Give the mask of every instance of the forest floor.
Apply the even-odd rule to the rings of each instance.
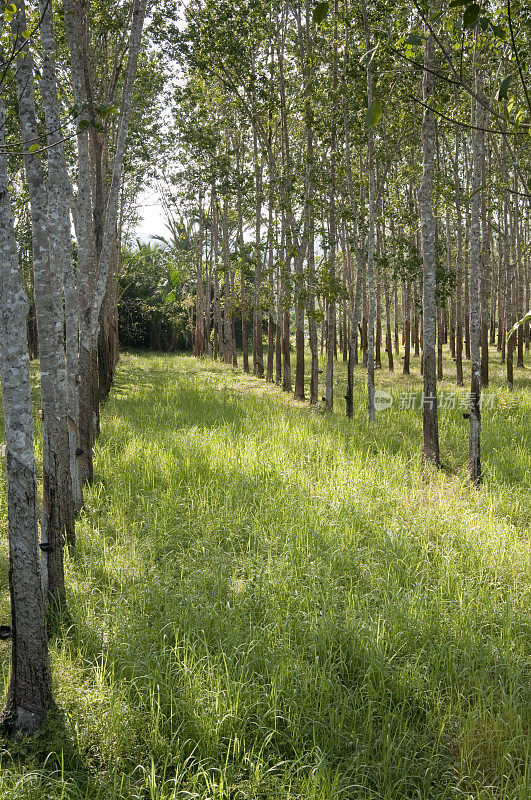
[[[372,427],[366,422],[364,372],[357,368],[355,419],[344,419],[344,364],[337,368],[337,414],[324,416],[240,370],[187,356],[123,355],[95,451],[95,482],[86,492],[86,507],[78,524],[78,549],[67,563],[69,615],[51,635],[51,649],[59,718],[35,742],[0,747],[0,800],[192,800],[425,800],[528,800],[530,791],[531,581],[529,537],[531,525],[531,370],[517,371],[514,392],[506,390],[495,353],[483,416],[483,485],[477,490],[467,483],[468,426],[459,395],[440,410],[441,471],[420,467],[421,418],[418,358],[411,378],[378,370],[377,384],[391,393],[394,402]],[[8,614],[5,496],[0,507],[2,532],[0,620]],[[8,644],[0,644],[0,665],[4,689],[7,682]],[[440,387],[449,398],[456,390],[449,378]],[[453,376],[454,364],[446,358],[445,373]]]

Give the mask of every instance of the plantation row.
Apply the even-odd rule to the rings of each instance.
[[[528,737],[524,709],[529,641],[524,615],[528,580],[523,543],[529,527],[528,359],[530,342],[530,160],[529,11],[524,3],[212,0],[118,0],[14,0],[1,8],[0,187],[0,369],[5,425],[5,583],[0,634],[6,700],[0,719],[8,770],[0,772],[1,795],[100,800],[201,798],[413,798],[524,800],[528,778]],[[143,243],[134,237],[146,187],[159,192],[169,234]],[[164,349],[193,348],[196,358],[127,356],[115,382],[121,341]]]

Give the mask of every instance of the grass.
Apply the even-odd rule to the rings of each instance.
[[[441,410],[441,447],[445,471],[420,467],[421,411],[400,407],[400,392],[420,391],[417,360],[412,377],[377,372],[378,383],[395,395],[395,403],[371,428],[366,421],[363,370],[357,370],[355,420],[310,411],[275,388],[226,366],[185,356],[123,355],[113,392],[104,412],[95,457],[96,481],[86,492],[86,508],[78,524],[78,551],[67,565],[70,615],[51,640],[56,697],[62,714],[38,740],[1,749],[0,798],[30,800],[230,800],[337,800],[528,800],[530,788],[530,569],[531,401],[529,371],[518,371],[515,391],[504,389],[501,367],[493,365],[494,406],[483,413],[484,486],[472,490],[466,479],[468,426],[459,408]],[[3,542],[2,615],[8,614],[6,548]],[[344,365],[338,364],[338,412],[343,411]],[[7,681],[8,649],[1,644],[0,657],[4,685]],[[0,510],[5,530],[5,501]]]

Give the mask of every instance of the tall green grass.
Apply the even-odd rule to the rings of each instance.
[[[70,616],[54,632],[51,643],[56,694],[61,714],[36,742],[2,747],[0,797],[33,800],[159,800],[330,799],[527,800],[530,790],[530,594],[531,450],[529,372],[520,372],[514,393],[504,388],[500,367],[494,369],[495,408],[483,412],[484,486],[473,490],[466,479],[468,425],[460,408],[441,411],[442,472],[420,467],[421,411],[398,407],[400,391],[420,390],[419,372],[409,378],[378,373],[378,382],[395,394],[395,403],[371,428],[366,421],[363,370],[357,370],[355,420],[308,410],[278,390],[227,366],[183,356],[125,355],[102,419],[102,434],[96,445],[96,477],[78,525],[78,550],[67,566]],[[343,409],[344,365],[339,364],[337,381],[338,413]],[[2,614],[8,613],[4,546]],[[2,674],[6,684],[8,650],[1,644]]]

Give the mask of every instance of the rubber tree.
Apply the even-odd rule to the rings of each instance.
[[[375,186],[374,128],[378,115],[378,106],[373,94],[373,75],[371,61],[371,37],[365,0],[361,0],[361,6],[366,52],[365,56],[368,108],[366,121],[367,125],[368,183],[368,198],[369,210],[367,252],[368,327],[367,340],[367,376],[368,398],[367,408],[369,421],[374,422],[376,418],[375,401],[375,386],[374,369],[375,365],[374,352],[374,331],[376,307],[374,276],[375,230],[376,207]]]
[[[97,347],[101,308],[109,286],[113,252],[115,243],[119,201],[127,133],[132,110],[132,97],[140,50],[147,0],[135,0],[132,7],[127,59],[124,73],[114,154],[110,167],[111,177],[105,206],[103,208],[99,189],[102,185],[99,141],[100,115],[94,98],[91,54],[86,6],[73,0],[63,0],[64,17],[70,56],[70,65],[75,101],[79,108],[86,109],[87,114],[79,128],[78,142],[77,185],[76,237],[78,246],[77,290],[79,314],[79,336],[78,371],[75,378],[79,393],[79,435],[80,447],[78,453],[84,479],[91,481],[93,477],[92,448],[98,425]]]
[[[423,296],[422,300],[423,316],[423,433],[422,456],[424,461],[439,466],[439,445],[437,395],[436,331],[437,327],[436,298],[436,227],[433,206],[433,192],[435,168],[436,136],[436,128],[435,115],[429,104],[433,101],[435,84],[434,69],[435,42],[432,36],[428,35],[425,42],[424,53],[423,92],[424,111],[422,126],[422,141],[423,169],[419,197],[422,237],[423,279]]]
[[[72,187],[67,166],[60,103],[58,96],[55,54],[56,50],[52,9],[52,4],[47,0],[39,0],[42,59],[40,90],[46,125],[46,151],[50,265],[53,284],[58,343],[63,341],[63,326],[65,331],[64,342],[58,355],[60,369],[56,376],[61,399],[66,398],[70,461],[70,473],[72,501],[67,510],[69,514],[77,513],[84,503],[76,455],[78,444],[78,400],[75,388],[75,376],[77,372],[77,352],[79,329],[78,307],[75,286],[71,225]],[[75,527],[69,515],[66,521],[67,540],[70,547],[75,546]]]
[[[480,231],[481,209],[481,199],[483,164],[484,135],[482,129],[484,125],[484,108],[478,103],[472,102],[472,114],[475,108],[474,130],[472,136],[472,193],[470,206],[471,218],[470,245],[470,327],[471,375],[469,454],[469,477],[477,485],[481,480],[481,454],[480,449],[481,427],[481,417],[480,402],[481,394],[480,311],[479,294],[481,235]],[[476,92],[481,93],[483,88],[483,80],[478,68],[476,74]]]
[[[8,189],[7,159],[5,153],[5,119],[4,102],[0,99],[0,375],[4,416],[7,483],[9,557],[9,583],[11,610],[11,624],[1,627],[2,637],[12,637],[10,678],[5,705],[0,717],[3,732],[17,737],[34,733],[46,719],[53,703],[45,621],[45,608],[39,561],[38,536],[38,498],[28,352],[27,348],[26,321],[29,306],[20,275],[12,212]]]
[[[65,534],[73,540],[73,501],[70,466],[66,392],[66,365],[63,334],[62,293],[56,247],[50,247],[50,230],[56,232],[60,210],[49,204],[45,173],[38,145],[39,137],[35,101],[33,60],[25,33],[27,29],[26,10],[24,0],[17,0],[17,11],[11,23],[15,46],[21,55],[16,73],[18,93],[18,109],[24,153],[24,165],[28,187],[31,215],[34,292],[39,340],[41,402],[43,415],[43,479],[41,537],[45,550],[43,562],[44,585],[50,599],[59,607],[66,604],[63,558]]]

